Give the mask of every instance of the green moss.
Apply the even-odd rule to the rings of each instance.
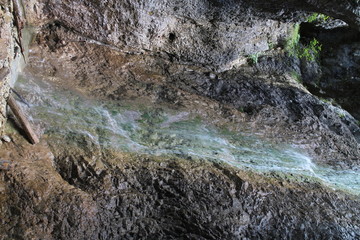
[[[322,98],[318,98],[325,103],[333,105],[336,104],[335,100],[330,98],[328,99]]]
[[[276,47],[276,43],[270,41],[269,40],[268,45],[269,50],[275,49]]]
[[[338,116],[341,118],[345,118],[345,114],[343,113],[338,113]]]
[[[299,29],[300,31],[300,26],[299,24],[295,24],[293,29],[290,35],[287,39],[285,45],[285,51],[289,53],[290,55],[295,56],[297,55],[297,49],[299,44],[300,36]]]
[[[314,38],[314,39],[309,42],[309,44],[303,47],[298,49],[298,57],[300,58],[304,58],[308,61],[315,61],[319,56],[322,49],[322,46],[317,39]]]
[[[318,40],[314,38],[309,43],[302,46],[299,42],[300,38],[300,25],[296,23],[292,32],[286,41],[285,46],[285,51],[289,53],[290,56],[306,59],[306,60],[311,62],[316,60],[319,56],[322,49],[322,46]]]
[[[261,57],[261,54],[262,53],[258,52],[247,56],[248,60],[248,63],[251,65],[256,65],[258,63],[258,59],[260,55]]]
[[[326,22],[332,18],[328,16],[320,13],[313,13],[313,14],[309,16],[306,20],[306,22],[312,23],[313,22]]]
[[[19,134],[19,128],[16,126],[14,121],[13,120],[9,120],[5,123],[4,128],[4,132],[0,134],[12,135],[13,134]]]
[[[155,125],[163,122],[166,120],[166,116],[164,114],[161,109],[156,109],[152,110],[147,110],[141,115],[141,119],[137,121],[146,125]]]

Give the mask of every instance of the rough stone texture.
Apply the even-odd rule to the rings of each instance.
[[[9,72],[10,74],[11,63],[13,59],[14,55],[13,30],[13,18],[10,7],[7,3],[0,3],[0,78],[1,76],[0,83],[0,135],[2,131],[6,120],[6,100],[9,93],[10,86],[9,85],[10,77]]]
[[[76,31],[81,35],[105,44],[109,44],[125,51],[141,53],[156,52],[164,52],[181,61],[199,64],[204,64],[219,71],[231,68],[239,63],[244,55],[268,50],[270,45],[277,45],[282,42],[291,30],[292,24],[280,22],[276,20],[266,20],[253,16],[243,4],[219,4],[215,2],[194,0],[185,2],[179,1],[161,1],[161,3],[150,1],[114,1],[110,2],[68,1],[57,2],[49,1],[43,5],[42,12],[47,14],[38,16],[48,21],[56,21],[63,26]],[[39,5],[28,3],[26,9],[33,9],[32,5]]]
[[[182,86],[179,88],[194,91],[198,94],[207,96],[220,102],[228,104],[247,113],[254,128],[268,136],[284,142],[290,141],[302,145],[309,150],[317,161],[324,161],[334,166],[343,166],[343,164],[357,168],[359,167],[359,158],[360,150],[359,146],[360,138],[360,129],[356,121],[351,115],[340,109],[323,102],[310,94],[307,90],[294,86],[288,84],[296,79],[279,76],[267,76],[267,78],[259,78],[247,75],[243,75],[236,72],[219,75],[219,79],[211,81],[202,74],[191,73],[189,74],[180,74],[175,77],[176,83]],[[195,79],[197,79],[196,83],[190,84]]]
[[[335,167],[357,169],[359,165],[359,127],[349,114],[317,99],[290,76],[289,71],[302,72],[300,61],[285,54],[281,48],[270,49],[270,44],[280,48],[292,30],[292,22],[304,16],[293,9],[323,12],[346,21],[354,28],[358,28],[358,1],[251,1],[106,1],[84,1],[26,0],[25,5],[29,22],[42,28],[30,57],[29,71],[56,83],[65,85],[87,95],[114,100],[127,100],[141,97],[149,101],[190,109],[219,125],[228,124],[237,129],[242,126],[281,142],[296,143],[308,150],[316,160]],[[51,142],[51,152],[45,140],[37,146],[31,146],[23,142],[18,134],[10,134],[13,141],[2,145],[0,159],[13,162],[10,170],[0,169],[0,239],[275,239],[359,239],[359,198],[348,194],[333,191],[319,184],[287,176],[264,176],[238,170],[219,164],[179,159],[163,159],[146,156],[133,156],[90,149],[74,148],[71,142]],[[244,55],[267,50],[255,67],[248,66]],[[290,61],[286,66],[282,62],[286,59]]]
[[[313,93],[325,98],[332,98],[345,109],[351,113],[355,118],[360,119],[360,109],[358,106],[360,99],[360,51],[360,33],[357,31],[353,31],[348,28],[337,28],[329,30],[306,24],[303,28],[304,36],[308,38],[317,38],[322,44],[323,51],[321,52],[320,61],[317,63],[308,64],[304,63],[302,68],[303,74],[303,79]]]
[[[87,157],[71,152],[71,145],[66,145],[65,151],[59,148],[55,159],[44,143],[34,146],[22,142],[17,135],[12,135],[16,143],[23,147],[17,154],[12,145],[6,145],[5,150],[0,153],[0,158],[11,158],[14,162],[10,171],[0,171],[0,214],[1,220],[0,239],[169,239],[355,239],[359,239],[359,200],[324,188],[315,183],[298,183],[290,178],[280,178],[274,175],[263,176],[244,172],[219,164],[206,162],[177,159],[159,159],[142,156],[110,155],[96,160],[103,161],[103,168],[96,167],[87,161]]]
[[[44,22],[55,21],[64,26],[75,31],[84,36],[102,43],[112,45],[127,51],[133,51],[141,53],[162,51],[172,55],[178,60],[206,65],[220,71],[236,66],[244,55],[266,51],[271,46],[275,46],[283,42],[291,29],[291,24],[283,22],[300,18],[290,14],[283,13],[296,10],[324,12],[332,16],[343,19],[358,28],[359,11],[359,4],[352,1],[294,1],[225,1],[206,1],[202,0],[180,1],[146,1],[142,0],[126,1],[56,1],[25,1],[25,8],[29,11],[28,15],[33,16],[29,22],[37,25]]]
[[[267,12],[272,13],[273,17],[281,18],[285,12],[289,11],[293,13],[295,12],[302,11],[322,13],[332,17],[340,19],[344,21],[354,28],[358,30],[360,29],[360,2],[352,0],[307,0],[303,1],[291,0],[283,1],[285,0],[271,0],[266,2],[260,1],[249,1],[250,5],[254,6],[259,9]],[[285,19],[289,19],[289,16],[285,15]]]
[[[29,70],[39,77],[49,79],[54,82],[70,85],[84,93],[101,98],[109,98],[113,100],[122,100],[147,97],[150,101],[184,107],[220,124],[225,123],[242,126],[246,124],[253,131],[264,135],[280,142],[291,142],[302,146],[309,151],[316,161],[329,163],[333,166],[348,168],[359,168],[360,144],[360,129],[354,118],[344,111],[320,100],[312,95],[292,77],[283,73],[261,75],[252,69],[244,67],[240,70],[234,70],[216,74],[205,67],[199,67],[173,63],[171,57],[159,54],[158,56],[132,55],[121,53],[104,46],[80,42],[63,42],[59,40],[68,37],[75,38],[76,34],[60,26],[50,25],[43,33],[38,35],[37,40],[38,45],[32,49],[33,58]]]

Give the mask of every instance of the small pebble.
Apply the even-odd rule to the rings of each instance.
[[[11,142],[11,138],[9,136],[5,135],[4,136],[3,135],[1,139],[4,140],[2,141],[9,143],[7,142]]]
[[[213,73],[210,73],[209,77],[211,78],[209,79],[215,79],[216,77],[217,76]]]

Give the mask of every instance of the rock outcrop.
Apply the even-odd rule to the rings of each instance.
[[[10,78],[10,73],[11,63],[14,57],[14,50],[13,27],[13,16],[9,4],[7,4],[0,2],[0,47],[1,45],[0,52],[0,135],[6,121],[6,100],[9,93],[10,88],[9,84]]]
[[[288,57],[280,50],[271,55],[262,57],[257,66],[252,68],[245,63],[241,68],[218,73],[210,70],[207,66],[203,67],[179,63],[170,56],[161,54],[143,55],[136,55],[119,52],[106,46],[82,42],[83,37],[59,25],[51,24],[39,34],[37,40],[38,46],[33,48],[34,57],[28,69],[40,78],[50,78],[65,85],[70,84],[75,88],[90,95],[119,101],[143,97],[148,97],[149,101],[167,104],[192,109],[202,109],[204,118],[212,119],[216,122],[230,122],[236,125],[250,124],[253,132],[261,133],[270,138],[277,141],[297,144],[308,150],[317,162],[324,162],[342,168],[358,168],[360,152],[358,141],[360,141],[360,129],[355,119],[345,111],[313,96],[288,72],[288,62],[282,63],[279,59],[279,55],[285,60],[293,61],[293,67],[300,69],[300,61]],[[214,101],[220,105],[216,108],[194,106],[193,101],[198,102],[199,96],[206,98],[200,100],[204,106],[211,105],[205,101]],[[261,67],[261,65],[280,67],[285,72],[271,70]],[[80,40],[73,42],[61,42],[67,38]],[[279,61],[271,66],[271,60]],[[45,59],[45,63],[41,63]]]
[[[105,168],[93,168],[81,155],[69,154],[70,149],[68,144],[63,156],[54,157],[46,146],[42,144],[35,146],[25,145],[21,153],[11,153],[14,163],[13,170],[0,172],[1,193],[0,198],[1,220],[0,239],[40,238],[45,239],[233,239],[292,239],[296,238],[307,239],[359,239],[359,200],[345,195],[327,190],[315,183],[304,183],[274,175],[261,175],[237,170],[221,164],[190,160],[153,158],[145,156],[117,155],[107,156],[107,160],[103,159]],[[13,135],[16,143],[22,142]],[[2,151],[0,158],[7,157]]]
[[[107,44],[125,51],[141,54],[146,54],[153,52],[163,52],[180,61],[196,64],[202,64],[219,71],[226,70],[238,65],[244,60],[244,55],[248,55],[266,51],[282,44],[291,33],[292,29],[292,22],[304,19],[304,14],[292,14],[302,10],[319,12],[323,12],[331,16],[342,19],[353,26],[358,28],[359,4],[352,1],[308,1],[299,3],[298,1],[208,1],[194,0],[185,2],[167,1],[158,2],[137,0],[124,2],[112,1],[108,2],[96,1],[61,1],[25,1],[25,8],[29,10],[30,23],[36,24],[54,21],[66,28],[75,31],[86,38],[102,44]],[[70,41],[74,39],[63,39]]]
[[[287,45],[299,37],[295,23],[303,21],[309,12],[321,12],[344,21],[351,27],[339,31],[348,30],[349,36],[357,36],[360,24],[359,1],[322,0],[290,1],[273,0],[259,1],[231,0],[152,1],[130,0],[87,1],[23,0],[28,23],[37,29],[26,70],[36,77],[95,99],[116,102],[140,99],[151,103],[167,105],[197,114],[216,126],[227,127],[234,131],[246,129],[273,142],[293,144],[303,149],[318,163],[334,170],[357,171],[360,167],[360,130],[358,121],[347,112],[316,97],[312,93],[330,92],[328,85],[338,84],[337,73],[342,74],[348,66],[352,72],[349,76],[357,75],[358,59],[356,50],[349,59],[349,49],[357,49],[358,43],[341,43],[335,52],[335,60],[348,59],[344,67],[332,68],[334,59],[329,49],[321,57],[323,62],[311,63],[289,53]],[[222,163],[170,156],[154,156],[136,153],[125,153],[101,146],[94,146],[78,137],[63,139],[48,132],[39,145],[32,146],[22,140],[21,134],[8,127],[12,141],[1,146],[0,159],[0,239],[270,239],[360,239],[359,197],[348,192],[332,189],[317,179],[278,172],[270,173],[255,173],[251,169],[239,170]],[[1,48],[5,41],[12,41],[10,8],[7,1],[0,1],[1,9],[5,14],[0,16]],[[0,49],[0,67],[12,67],[2,56],[10,57],[15,46]],[[10,90],[0,81],[0,111],[4,111],[5,95]],[[311,93],[302,85],[298,75],[302,76]],[[10,167],[4,168],[2,162],[10,163]]]
[[[360,80],[359,76],[360,56],[360,45],[359,41],[360,33],[345,27],[330,29],[325,29],[308,24],[304,24],[303,29],[303,36],[309,38],[317,38],[322,44],[322,50],[319,63],[308,64],[304,64],[303,71],[303,79],[311,92],[324,98],[333,99],[341,106],[352,114],[355,118],[360,119],[360,111],[356,104],[359,102]]]

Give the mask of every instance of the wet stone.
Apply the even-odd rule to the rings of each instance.
[[[11,142],[11,138],[9,136],[5,135],[1,137],[2,141],[7,142],[7,143]]]

